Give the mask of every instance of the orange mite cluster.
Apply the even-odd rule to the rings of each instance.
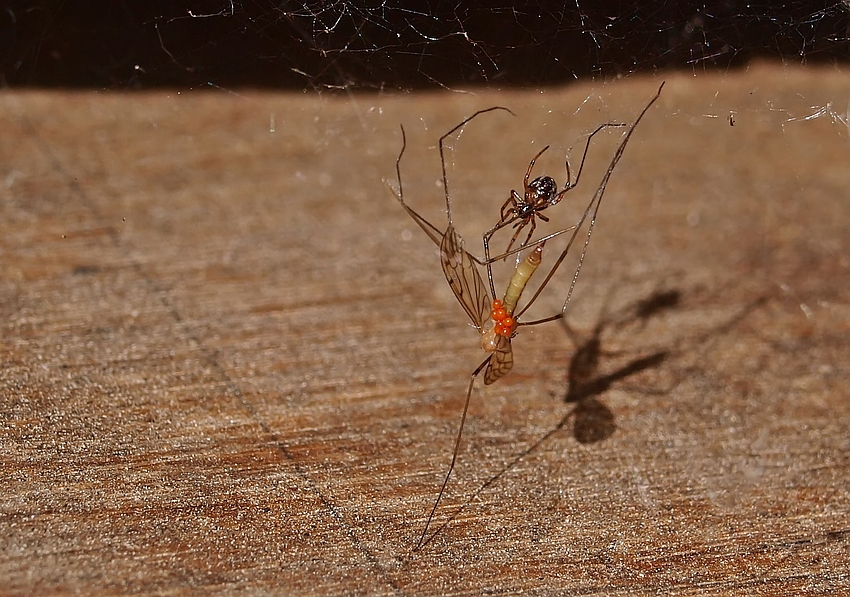
[[[502,301],[498,300],[493,300],[493,305],[491,313],[491,317],[495,323],[495,332],[499,335],[510,337],[513,331],[515,321],[504,307]]]

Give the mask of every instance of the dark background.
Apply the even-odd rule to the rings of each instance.
[[[209,0],[193,2],[96,2],[49,0],[23,2],[11,0],[0,4],[0,86],[62,86],[100,88],[195,87],[204,86],[298,88],[406,88],[478,84],[529,85],[564,82],[579,77],[673,68],[703,70],[728,69],[762,56],[795,63],[848,60],[848,6],[841,2],[685,2],[652,0],[645,2],[530,2],[507,4],[460,2],[292,2]]]

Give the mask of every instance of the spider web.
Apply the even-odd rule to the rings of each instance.
[[[263,0],[205,0],[190,2],[118,3],[105,7],[88,3],[43,0],[23,7],[9,0],[0,7],[0,85],[75,85],[111,88],[165,86],[271,87],[368,89],[482,85],[534,85],[562,82],[589,75],[606,77],[660,69],[726,69],[763,56],[792,63],[848,60],[848,2],[702,2],[648,1],[637,3],[575,1],[568,3],[525,2],[483,5],[461,2],[342,1],[274,2]]]

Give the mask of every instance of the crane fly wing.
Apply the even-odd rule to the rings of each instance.
[[[492,355],[484,373],[484,384],[488,385],[493,383],[508,373],[513,368],[513,358],[511,342],[510,338],[499,335],[497,341],[496,348]]]
[[[441,259],[441,264],[447,280],[454,294],[476,328],[481,329],[489,315],[491,304],[487,289],[470,255],[463,248],[463,243],[462,239],[450,223],[440,243]]]

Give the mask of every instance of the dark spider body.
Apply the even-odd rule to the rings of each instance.
[[[556,204],[560,201],[561,197],[557,193],[557,184],[553,178],[547,176],[543,176],[534,179],[529,185],[526,196],[517,206],[512,209],[516,217],[525,220],[533,216],[533,214]]]
[[[535,230],[537,217],[546,222],[550,221],[541,211],[560,202],[564,195],[577,184],[578,180],[571,182],[569,165],[567,162],[567,181],[564,189],[559,192],[557,182],[550,176],[541,176],[529,181],[535,162],[548,149],[547,145],[531,161],[523,181],[523,196],[515,190],[511,190],[511,195],[501,208],[499,222],[489,231],[484,236],[485,250],[489,251],[488,242],[491,236],[499,229],[512,223],[516,231],[508,244],[507,253],[511,250],[521,231],[530,224],[530,230],[525,240],[521,243],[520,247],[527,245]]]

